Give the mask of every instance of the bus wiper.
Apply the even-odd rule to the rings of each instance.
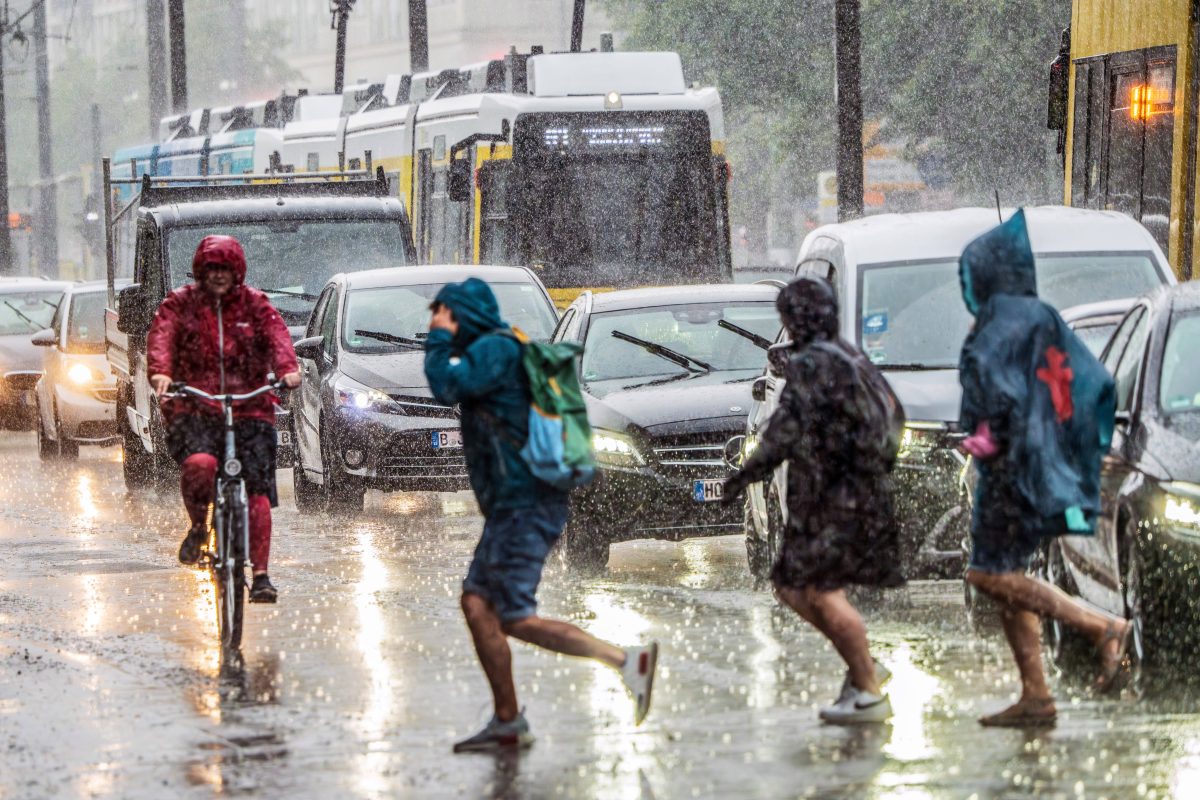
[[[414,349],[424,349],[425,345],[423,342],[417,340],[382,332],[367,330],[357,329],[353,332],[358,336],[374,339],[385,342],[405,346]]]
[[[764,350],[768,350],[773,345],[771,341],[749,330],[723,319],[718,321],[717,326],[728,330],[750,341],[756,346]]]
[[[311,301],[316,301],[319,296],[303,292],[276,288],[265,288],[260,290],[269,294],[276,294],[300,298]]]
[[[41,331],[45,326],[41,325],[25,314],[18,308],[9,301],[5,300],[4,304],[10,308],[24,321],[31,326],[34,331]]]
[[[638,346],[653,354],[672,362],[683,368],[693,372],[711,372],[713,368],[710,364],[683,354],[659,344],[635,337],[621,331],[613,330],[611,336]],[[702,369],[697,370],[693,365]]]

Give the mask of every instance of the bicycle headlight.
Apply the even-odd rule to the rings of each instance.
[[[619,433],[596,428],[593,432],[592,444],[598,462],[615,466],[636,466],[644,464],[644,460],[630,437]]]
[[[334,385],[337,404],[343,407],[362,410],[384,411],[394,413],[403,413],[401,407],[384,392],[364,385],[342,375],[335,380]]]
[[[236,458],[226,459],[224,466],[224,470],[225,474],[231,477],[235,477],[239,475],[242,469],[242,463]]]

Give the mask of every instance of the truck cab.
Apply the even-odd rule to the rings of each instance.
[[[239,177],[236,182],[219,179],[169,183],[170,179],[141,178],[141,192],[117,215],[109,208],[108,299],[105,321],[106,354],[116,378],[116,417],[123,448],[124,476],[129,489],[171,480],[176,468],[166,451],[164,426],[146,371],[146,338],[158,306],[169,292],[192,281],[191,259],[199,242],[209,234],[233,235],[241,242],[248,260],[246,283],[265,292],[284,318],[295,340],[303,333],[320,290],[333,274],[416,263],[408,217],[401,201],[392,194],[381,171],[375,178],[362,171],[283,182],[281,175]],[[278,464],[291,465],[292,424],[285,406],[277,409]]]

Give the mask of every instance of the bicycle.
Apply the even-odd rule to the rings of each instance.
[[[242,465],[236,454],[233,409],[234,404],[252,399],[271,391],[279,391],[286,388],[282,381],[276,381],[245,394],[211,394],[179,382],[172,383],[163,398],[186,395],[222,404],[225,434],[224,457],[219,459],[215,482],[211,525],[215,547],[206,553],[206,563],[212,574],[217,598],[216,607],[219,638],[222,648],[237,649],[240,645],[246,587],[245,569],[249,552],[248,495],[244,479],[241,475]]]

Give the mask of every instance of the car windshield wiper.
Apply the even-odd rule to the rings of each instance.
[[[409,338],[383,332],[359,329],[357,329],[353,332],[358,336],[374,339],[385,342],[405,346],[414,349],[424,349],[425,345],[424,342]]]
[[[39,324],[34,320],[25,314],[11,302],[7,300],[3,303],[7,306],[24,321],[31,326],[31,330],[38,331],[42,330],[45,326]]]
[[[882,363],[875,363],[875,366],[882,371],[927,371],[949,369],[956,369],[956,366],[943,366],[919,363],[896,363],[884,362]]]
[[[623,390],[663,385],[683,380],[692,379],[707,374],[702,371],[688,371],[669,376],[631,384],[622,387]]]
[[[691,372],[711,372],[713,368],[710,364],[683,354],[659,344],[635,337],[621,331],[613,330],[611,336],[638,346],[653,354],[672,362]]]
[[[773,345],[771,341],[747,329],[723,319],[718,321],[718,327],[728,330],[750,341],[756,346],[764,350],[768,350]]]
[[[311,301],[316,301],[319,296],[299,291],[274,288],[265,288],[260,290],[269,294],[276,294],[299,298]]]

